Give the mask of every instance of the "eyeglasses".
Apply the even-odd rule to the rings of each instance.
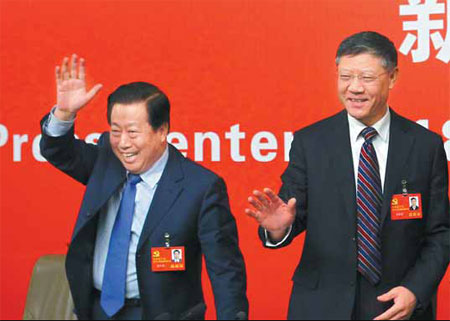
[[[356,77],[360,83],[361,82],[364,84],[374,84],[379,78],[381,78],[379,77],[389,72],[384,72],[380,74],[376,75],[365,73],[357,75],[341,72],[343,73],[338,73],[338,77],[341,82],[345,83],[349,83],[353,82],[353,81]]]

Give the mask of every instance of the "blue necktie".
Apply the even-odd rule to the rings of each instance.
[[[381,226],[381,209],[383,200],[380,173],[376,152],[373,146],[372,141],[378,133],[374,128],[369,127],[364,129],[361,133],[365,140],[361,150],[360,160],[358,174],[357,207],[358,216],[357,214],[358,248],[358,271],[373,285],[379,284],[381,276],[381,268],[382,264],[380,232]]]
[[[126,283],[129,246],[131,237],[131,230],[135,205],[136,189],[136,185],[142,180],[139,175],[129,174],[127,183],[123,191],[122,198],[111,236],[107,258],[105,266],[101,298],[101,305],[106,314],[110,317],[114,316],[124,305],[125,301]]]

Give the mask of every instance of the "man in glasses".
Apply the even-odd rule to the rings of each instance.
[[[268,188],[254,192],[249,201],[252,207],[245,211],[260,224],[260,237],[266,247],[275,249],[287,246],[302,232],[306,231],[302,259],[293,277],[293,284],[288,319],[381,319],[433,318],[432,299],[447,268],[449,257],[449,209],[447,161],[441,137],[395,113],[388,103],[389,94],[396,84],[398,76],[397,52],[393,43],[384,36],[374,32],[362,32],[349,37],[340,44],[336,58],[338,96],[345,110],[336,115],[297,132],[294,137],[288,167],[282,177],[283,184],[278,196]],[[410,211],[409,197],[417,197],[422,206],[420,211]]]

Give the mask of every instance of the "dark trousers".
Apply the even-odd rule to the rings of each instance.
[[[352,320],[372,320],[376,317],[382,314],[386,311],[393,306],[393,301],[391,301],[384,303],[377,300],[377,297],[383,294],[378,292],[375,287],[368,282],[363,276],[358,273],[357,285],[354,308],[352,316]]]
[[[377,297],[383,294],[368,282],[363,276],[358,273],[358,281],[354,307],[352,315],[352,320],[372,320],[386,311],[393,306],[394,302],[391,301],[384,303],[378,301]],[[415,310],[410,320],[434,320],[436,317],[433,311],[432,305],[428,305],[425,310]],[[386,293],[392,289],[386,289]]]
[[[92,313],[92,320],[142,320],[143,316],[143,311],[141,306],[136,304],[126,304],[116,315],[111,318],[108,317],[103,310],[100,304],[100,294],[96,294],[95,296]]]

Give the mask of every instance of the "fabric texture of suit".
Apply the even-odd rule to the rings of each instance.
[[[356,190],[347,111],[340,113],[295,133],[288,168],[282,176],[281,198],[286,201],[293,197],[297,198],[297,214],[291,234],[278,248],[289,245],[295,237],[306,230],[305,241],[301,260],[293,276],[293,286],[288,319],[350,319],[354,310],[355,298],[358,281],[357,267],[356,204]],[[403,286],[415,293],[420,306],[414,313],[413,318],[432,317],[430,302],[448,266],[450,237],[449,226],[448,174],[447,161],[441,137],[410,121],[401,117],[391,110],[390,140],[384,189],[384,199],[381,215],[382,270],[381,281],[373,290],[371,301],[377,302],[376,297],[398,286]],[[422,220],[391,220],[390,205],[393,194],[402,194],[402,180],[406,180],[409,193],[421,193],[423,216]],[[264,231],[260,229],[260,237],[265,246],[267,241]]]
[[[169,146],[169,160],[158,186],[139,241],[136,257],[137,274],[144,319],[154,319],[162,315],[177,319],[194,307],[204,302],[201,279],[202,265],[202,255],[204,255],[215,298],[218,319],[234,319],[240,311],[248,313],[248,301],[246,295],[246,276],[244,260],[239,249],[236,222],[230,211],[228,196],[224,181],[212,172],[183,157],[173,146]],[[42,155],[53,165],[87,187],[74,230],[66,261],[66,270],[78,317],[83,320],[91,317],[94,295],[92,267],[99,211],[116,191],[123,186],[126,179],[126,170],[114,154],[109,143],[109,132],[100,137],[98,145],[87,144],[74,138],[74,127],[66,135],[59,137],[51,137],[43,133],[41,144]],[[171,246],[185,246],[186,271],[154,273],[151,270],[151,248],[165,246],[164,233],[171,234]],[[41,121],[43,125],[48,116]]]

